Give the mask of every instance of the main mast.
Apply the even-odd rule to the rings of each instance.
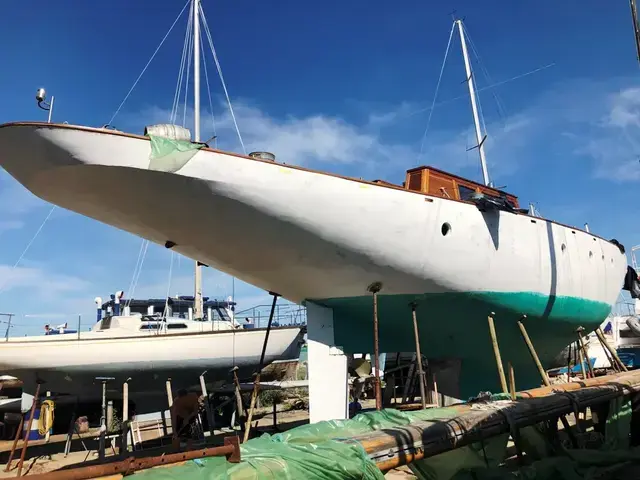
[[[200,0],[192,0],[193,30],[193,46],[194,68],[194,142],[200,142],[200,27],[199,20]],[[203,309],[202,282],[202,268],[197,260],[195,263],[195,273],[194,278],[195,282],[194,305],[194,318],[199,319],[203,318],[204,314]]]
[[[487,135],[483,135],[480,124],[473,75],[468,54],[462,21],[458,19],[459,20],[454,20],[458,27],[462,48],[467,78],[467,82],[470,96],[476,134],[477,146],[479,153],[483,177],[484,184],[490,186],[491,184],[487,168],[484,147],[484,142]]]

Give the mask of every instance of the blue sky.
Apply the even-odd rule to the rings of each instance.
[[[274,151],[282,161],[360,177],[403,181],[405,170],[423,162],[479,180],[480,172],[476,151],[466,152],[474,141],[459,40],[455,35],[422,154],[421,145],[451,26],[451,2],[383,1],[265,2],[202,0],[246,148]],[[628,247],[640,243],[640,227],[635,221],[640,164],[640,82],[628,2],[541,0],[535,3],[460,0],[455,3],[481,59],[472,58],[488,132],[487,150],[490,172],[496,184],[519,196],[523,204],[533,201],[544,216],[581,227],[587,221],[595,234],[618,239]],[[108,121],[183,6],[183,0],[85,2],[78,0],[8,2],[0,19],[0,63],[0,121],[47,119],[34,103],[35,89],[43,85],[56,99],[53,120],[99,127]],[[19,314],[21,323],[39,327],[53,314],[93,316],[93,297],[129,288],[142,240],[67,211],[56,210],[17,268],[13,265],[50,210],[2,171],[0,183],[0,311]],[[183,15],[113,124],[124,131],[141,132],[146,124],[167,120],[174,94],[186,22]],[[168,288],[170,254],[162,247],[150,246],[134,293],[136,297],[192,293],[191,261],[176,257]],[[208,48],[207,61],[219,147],[240,151]],[[205,295],[220,297],[232,294],[232,281],[227,275],[205,269]],[[264,292],[235,281],[235,294],[243,309],[269,300]],[[212,133],[211,110],[203,110],[204,138]]]

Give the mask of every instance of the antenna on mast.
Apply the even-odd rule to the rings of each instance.
[[[474,148],[478,148],[479,153],[484,184],[488,187],[492,185],[487,169],[484,145],[487,136],[483,133],[481,129],[477,105],[477,100],[473,76],[467,48],[462,20],[458,19],[453,21],[457,26],[459,31],[467,78],[467,83],[469,91],[474,122],[477,144]]]

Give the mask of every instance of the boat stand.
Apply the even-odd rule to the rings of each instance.
[[[271,291],[270,293],[273,297],[273,299],[269,319],[265,335],[258,369],[254,381],[254,386],[251,398],[250,408],[248,412],[244,434],[243,443],[248,440],[251,428],[251,422],[260,384],[260,378],[262,370],[264,366],[264,360],[270,332],[275,311],[277,300],[280,295]]]
[[[107,431],[110,426],[107,426],[107,413],[106,392],[107,382],[116,379],[113,377],[96,377],[95,379],[102,382],[102,402],[101,417],[100,422],[101,422],[99,442],[99,458],[102,462],[105,458],[105,454],[106,436]]]
[[[40,387],[42,382],[38,381],[30,412],[30,417],[28,422],[26,431],[24,436],[21,454],[17,467],[17,477],[21,477],[25,457],[29,442],[29,437],[31,429],[33,423],[33,419],[36,407],[39,399]],[[9,468],[15,452],[17,441],[14,441],[13,447],[7,464],[7,468]],[[20,424],[23,425],[23,422]]]
[[[374,338],[374,364],[375,370],[374,374],[375,384],[374,383],[375,392],[376,410],[381,410],[382,406],[381,383],[380,379],[379,350],[379,341],[378,306],[378,302],[377,298],[378,294],[382,288],[382,284],[379,282],[375,282],[368,287],[368,291],[372,293],[373,303],[373,316]]]

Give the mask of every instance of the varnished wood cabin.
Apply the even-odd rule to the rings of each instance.
[[[494,188],[488,187],[484,185],[443,171],[429,166],[422,166],[411,169],[406,172],[406,177],[403,187],[408,190],[425,193],[429,195],[463,201],[472,201],[471,197],[475,193],[482,193],[487,196],[498,198],[506,198],[513,207],[519,208],[518,197]],[[380,180],[376,180],[376,183],[391,185],[387,182]]]

